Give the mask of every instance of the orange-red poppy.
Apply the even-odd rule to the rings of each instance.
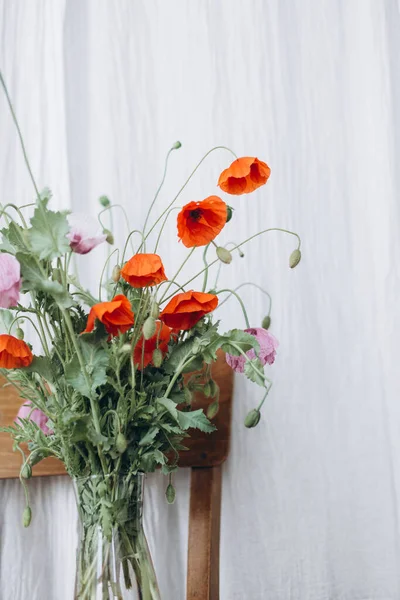
[[[11,335],[5,334],[0,334],[0,368],[11,369],[26,367],[32,363],[33,359],[32,353],[28,345],[22,340],[20,340]]]
[[[134,349],[134,363],[140,369],[147,367],[152,361],[154,349],[158,348],[164,355],[167,351],[171,335],[171,328],[160,321],[156,321],[156,332],[150,339],[144,340],[143,336],[140,338]],[[144,345],[144,351],[142,350]]]
[[[121,294],[114,297],[112,301],[95,304],[91,309],[89,314],[86,328],[84,331],[85,333],[90,332],[94,329],[96,319],[103,323],[108,333],[113,336],[124,333],[130,329],[134,323],[134,316],[130,302],[126,296]]]
[[[184,206],[177,217],[178,236],[186,247],[203,246],[211,242],[220,232],[227,221],[227,205],[217,196],[211,196],[202,201],[193,201]]]
[[[160,318],[169,326],[175,329],[184,330],[189,330],[204,316],[208,313],[213,311],[218,305],[218,299],[216,295],[200,292],[191,291],[180,293],[173,297],[161,313]]]
[[[165,273],[163,264],[159,255],[155,254],[136,254],[127,262],[125,264],[121,271],[121,275],[132,287],[137,288],[153,286],[167,280]]]
[[[237,159],[226,169],[222,172],[219,178],[218,184],[221,189],[226,192],[233,195],[240,195],[246,193],[250,193],[266,183],[270,175],[271,171],[267,164],[254,157],[243,157]]]

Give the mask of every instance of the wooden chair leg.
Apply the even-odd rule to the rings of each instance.
[[[220,536],[221,493],[222,471],[221,466],[192,468],[191,477],[189,527],[187,586],[187,600],[219,600],[219,558]]]

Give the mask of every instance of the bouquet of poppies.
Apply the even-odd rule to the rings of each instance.
[[[149,225],[160,188],[152,201],[142,230],[130,233],[123,250],[109,254],[97,297],[80,283],[78,272],[71,269],[73,253],[86,254],[100,243],[113,243],[112,231],[89,229],[86,220],[64,211],[52,211],[50,190],[39,191],[27,159],[23,141],[20,137],[35,192],[35,202],[21,207],[9,203],[1,207],[0,304],[5,332],[0,335],[0,368],[7,381],[18,389],[24,402],[13,426],[6,428],[22,456],[21,480],[25,487],[33,466],[46,457],[53,456],[61,460],[73,479],[99,475],[129,482],[137,473],[154,471],[158,466],[171,479],[183,441],[192,427],[211,433],[214,428],[212,420],[218,410],[218,386],[212,378],[210,366],[221,349],[229,365],[263,389],[259,403],[247,416],[244,424],[250,428],[258,424],[262,405],[271,387],[271,382],[264,372],[265,365],[274,363],[277,341],[269,331],[270,316],[265,317],[262,327],[252,327],[237,288],[227,291],[240,302],[248,328],[221,332],[213,314],[219,303],[220,290],[208,286],[208,270],[215,264],[230,264],[234,252],[241,254],[241,248],[259,233],[229,249],[215,240],[233,216],[233,209],[217,195],[190,202],[181,208],[177,218],[177,236],[188,252],[184,265],[200,247],[204,258],[198,272],[187,281],[180,281],[181,266],[173,278],[157,251],[161,232],[180,194],[203,159],[166,209]],[[270,170],[266,163],[255,157],[235,158],[220,176],[217,184],[223,193],[234,196],[253,192],[268,182]],[[98,487],[96,493],[108,499],[101,504],[104,529],[112,527],[117,509],[112,491]],[[199,389],[212,399],[207,416],[201,409],[191,410],[192,393]],[[294,232],[279,230],[295,236],[297,244],[288,262],[293,269],[300,260],[300,238]],[[25,340],[24,326],[28,321],[38,336],[34,346]],[[134,233],[139,239],[132,255],[127,255],[128,243]],[[101,197],[102,212],[112,210],[113,204],[105,197]],[[24,525],[29,525],[31,514],[27,494]],[[149,234],[159,232],[155,247],[149,248]],[[172,502],[175,494],[170,479],[166,497]],[[182,145],[177,141],[168,152],[166,166],[171,153]],[[209,251],[214,248],[216,255],[209,260]]]

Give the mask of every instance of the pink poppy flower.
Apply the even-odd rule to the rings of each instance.
[[[8,308],[17,305],[19,300],[21,284],[20,265],[17,259],[13,255],[6,253],[0,253],[0,308]]]
[[[17,423],[19,418],[25,419],[29,419],[34,422],[38,425],[45,435],[50,435],[54,432],[47,426],[48,418],[41,410],[36,408],[32,410],[32,402],[28,400],[20,407],[15,420]]]
[[[66,237],[70,240],[71,249],[78,254],[85,254],[89,252],[106,240],[107,235],[102,232],[97,220],[83,213],[73,213],[68,216],[68,221],[70,226],[70,230]]]
[[[279,343],[275,337],[270,332],[263,328],[250,328],[243,331],[254,336],[257,340],[260,346],[260,349],[258,357],[263,365],[268,364],[273,364],[275,359],[276,351]],[[243,373],[246,360],[244,356],[234,356],[226,353],[226,360],[233,370],[240,373]],[[254,349],[250,349],[246,354],[251,360],[257,357],[256,353]]]

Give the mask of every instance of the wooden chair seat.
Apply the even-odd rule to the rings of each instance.
[[[219,600],[219,554],[222,475],[221,466],[228,456],[230,440],[233,381],[233,372],[226,362],[224,355],[220,354],[212,367],[213,377],[220,387],[220,409],[213,421],[218,429],[209,435],[193,429],[185,444],[190,450],[180,453],[180,467],[191,467],[191,477],[187,585],[187,600]],[[11,437],[0,432],[0,479],[19,477],[21,462],[21,454],[13,452]],[[22,401],[14,387],[0,388],[0,426],[12,424]],[[47,458],[33,468],[33,476],[66,475],[62,462],[53,458]],[[211,401],[198,392],[193,399],[193,408],[206,408]]]

